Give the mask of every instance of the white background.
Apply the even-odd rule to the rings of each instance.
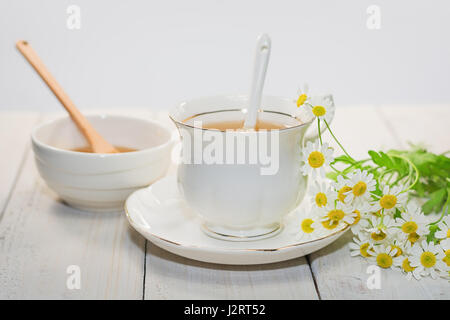
[[[269,94],[294,97],[298,87],[305,82],[318,91],[334,93],[337,105],[364,104],[433,104],[450,102],[450,1],[350,0],[297,1],[293,0],[184,0],[149,1],[63,0],[0,0],[0,109],[58,111],[60,107],[56,99],[15,48],[15,42],[20,39],[28,40],[79,108],[144,107],[158,109],[168,109],[181,100],[199,96],[248,91],[256,36],[262,32],[268,32],[272,39],[272,54],[265,91]],[[81,30],[69,30],[66,26],[67,6],[75,4],[81,7]],[[368,6],[377,4],[381,10],[381,30],[369,30],[366,25]]]

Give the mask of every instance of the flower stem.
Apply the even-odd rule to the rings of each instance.
[[[402,193],[406,192],[409,190],[414,187],[419,180],[420,174],[418,168],[407,158],[403,156],[394,154],[388,154],[392,157],[396,157],[405,161],[412,167],[416,174],[414,182],[411,184],[405,189],[400,192]]]
[[[391,186],[394,186],[399,182],[406,177],[408,176],[406,175],[401,175],[403,176],[399,176],[399,178],[392,183]]]
[[[335,171],[338,173],[342,173],[342,172],[334,167],[334,166],[330,164],[330,167]]]
[[[353,161],[355,162],[355,161],[348,153],[337,139],[331,130],[326,120],[324,118],[324,121],[326,125],[328,130],[334,139],[343,151],[347,156],[348,157]]]
[[[318,125],[318,133],[319,137],[320,145],[322,145],[322,140],[320,126],[320,120],[318,117],[317,121]]]
[[[344,171],[339,170],[335,168],[332,164],[328,165],[337,173],[338,173],[344,177],[344,178],[348,179],[348,178],[344,172]]]
[[[448,196],[447,199],[442,209],[442,212],[440,218],[436,221],[435,222],[428,224],[431,225],[435,225],[439,223],[444,217],[448,212],[449,200],[450,199]]]

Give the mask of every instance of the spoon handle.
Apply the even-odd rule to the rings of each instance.
[[[16,44],[17,48],[32,66],[52,91],[67,111],[81,132],[93,149],[94,153],[114,153],[118,151],[103,138],[92,126],[76,107],[69,97],[51,74],[28,42],[20,40]]]
[[[248,109],[246,117],[244,124],[244,128],[254,128],[256,124],[257,120],[257,113],[261,103],[262,93],[268,65],[271,49],[271,42],[270,38],[267,34],[263,34],[258,37],[256,48],[254,68],[249,103]]]

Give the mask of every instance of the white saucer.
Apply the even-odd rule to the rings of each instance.
[[[168,251],[181,256],[196,260],[213,263],[237,265],[263,264],[287,260],[303,256],[323,248],[339,238],[348,229],[344,227],[320,238],[300,239],[294,230],[298,230],[300,221],[294,214],[290,214],[283,222],[284,228],[275,236],[261,240],[241,242],[235,242],[216,239],[205,234],[201,228],[202,222],[188,206],[179,194],[175,175],[170,175],[160,180],[149,187],[135,191],[127,200],[125,204],[125,211],[130,224],[142,235],[156,245]]]

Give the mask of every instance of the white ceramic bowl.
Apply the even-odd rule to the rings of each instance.
[[[169,129],[153,121],[125,116],[94,115],[86,117],[107,141],[114,145],[138,149],[134,152],[114,154],[99,154],[76,152],[69,150],[83,147],[87,145],[84,139],[68,116],[63,117],[43,124],[35,128],[32,133],[32,144],[38,171],[49,187],[55,191],[65,202],[74,207],[85,210],[94,211],[103,211],[122,210],[124,202],[130,193],[154,182],[165,174],[171,162],[171,151],[174,140]]]

